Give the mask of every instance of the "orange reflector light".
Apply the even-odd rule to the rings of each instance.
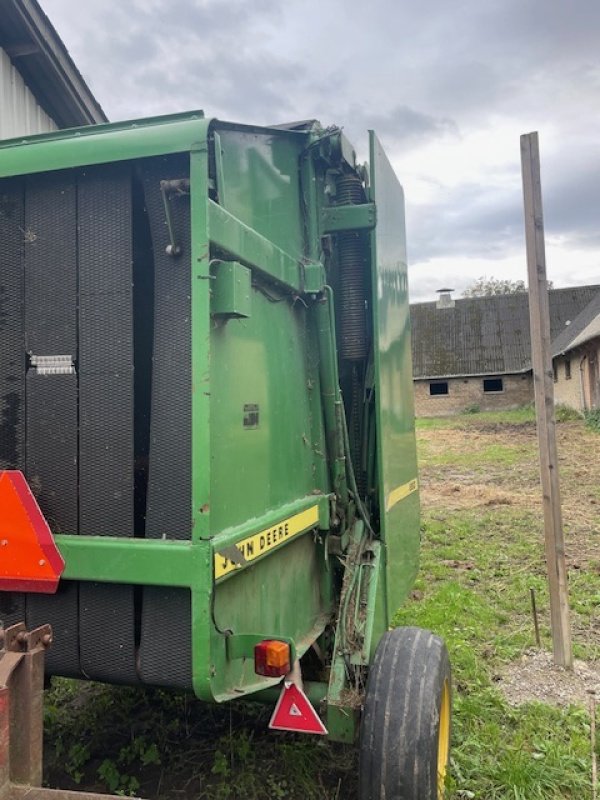
[[[290,647],[288,643],[277,640],[264,640],[255,646],[254,652],[255,666],[255,673],[268,677],[280,677],[284,676],[291,671],[291,660]]]
[[[18,471],[0,471],[0,591],[16,591],[50,593],[56,593],[60,576],[64,570],[64,562],[56,546],[49,527],[22,473]]]

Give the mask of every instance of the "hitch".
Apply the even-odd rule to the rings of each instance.
[[[102,794],[42,788],[44,662],[45,652],[52,642],[52,632],[49,624],[28,632],[24,624],[20,623],[5,629],[0,628],[0,800],[107,800],[114,796]]]

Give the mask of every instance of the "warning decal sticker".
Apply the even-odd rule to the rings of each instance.
[[[214,554],[214,569],[215,581],[242,567],[284,544],[296,536],[316,526],[319,520],[319,507],[316,505],[304,511],[282,520],[274,525],[251,536],[241,540],[226,549],[221,548]]]

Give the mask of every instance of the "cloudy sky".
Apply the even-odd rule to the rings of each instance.
[[[350,0],[84,0],[40,0],[110,120],[201,108],[209,115],[240,122],[267,124],[310,118],[342,125],[362,158],[366,158],[366,130],[372,127],[379,133],[406,191],[411,293],[413,300],[433,299],[435,289],[449,285],[459,292],[480,275],[525,279],[519,135],[536,129],[540,135],[548,272],[556,286],[600,282],[600,0],[372,0],[368,4]]]

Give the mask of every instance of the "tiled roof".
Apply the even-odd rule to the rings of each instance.
[[[413,373],[415,378],[423,378],[512,373],[530,369],[530,342],[528,293],[457,299],[451,308],[438,309],[436,302],[418,303],[411,305]],[[573,322],[583,310],[600,292],[600,285],[550,290],[549,295],[551,334],[552,341],[563,333],[567,322]]]

